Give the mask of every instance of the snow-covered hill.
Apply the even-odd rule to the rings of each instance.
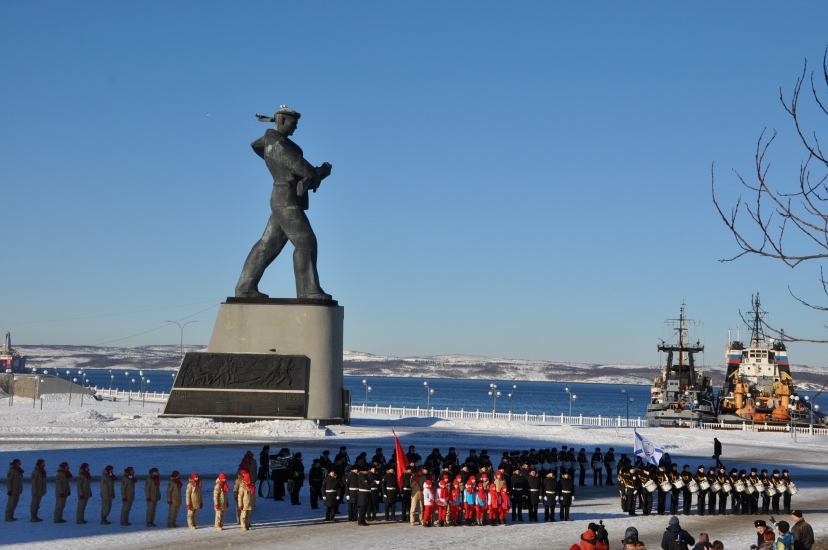
[[[465,355],[448,355],[401,357],[378,355],[356,351],[345,351],[343,355],[345,375],[370,376],[486,379],[537,381],[587,382],[613,384],[650,384],[659,371],[657,365],[579,363],[548,360],[515,359]],[[146,346],[134,348],[50,345],[46,346],[17,346],[21,353],[27,357],[27,365],[43,368],[174,369],[179,365],[179,347],[174,345],[162,346]],[[815,390],[821,388],[828,378],[828,368],[803,365],[792,365],[791,370],[798,388],[802,390]],[[718,387],[726,371],[724,365],[708,365],[703,367]],[[205,351],[204,346],[185,346],[184,351]]]

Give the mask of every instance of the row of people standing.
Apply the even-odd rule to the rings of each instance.
[[[398,477],[395,465],[387,465],[386,471],[382,474],[376,467],[356,466],[345,475],[344,481],[340,481],[335,470],[329,471],[323,486],[327,521],[335,521],[341,503],[347,504],[347,519],[362,525],[378,520],[380,504],[384,505],[385,521],[397,521],[397,503],[400,503],[400,521],[409,521],[412,526],[419,524],[424,526],[505,525],[510,512],[512,522],[524,520],[524,511],[528,512],[528,521],[540,522],[539,507],[544,505],[544,521],[555,521],[555,506],[560,505],[560,521],[570,521],[569,510],[575,496],[575,482],[569,470],[564,471],[559,481],[551,470],[542,478],[535,468],[517,469],[510,475],[498,469],[491,477],[485,472],[475,476],[465,468],[453,478],[447,473],[437,476],[420,467],[411,465]]]
[[[197,473],[192,473],[186,481],[186,489],[178,471],[172,471],[165,491],[162,495],[160,473],[158,468],[150,468],[144,483],[146,527],[156,527],[156,518],[159,500],[165,499],[168,506],[167,527],[176,527],[181,506],[186,506],[188,527],[195,530],[198,525],[198,515],[204,504],[202,483]],[[89,502],[94,497],[89,463],[81,463],[76,476],[72,475],[68,462],[61,462],[57,469],[54,482],[55,502],[53,517],[54,523],[67,523],[64,514],[67,503],[72,495],[72,485],[71,481],[74,477],[77,502],[74,521],[78,524],[87,524],[86,509]],[[139,480],[131,466],[125,468],[120,479],[120,492],[116,495],[116,486],[119,480],[112,465],[107,465],[101,472],[98,495],[100,499],[100,525],[111,525],[109,519],[113,506],[120,496],[121,505],[119,522],[121,526],[131,526],[130,517],[136,497],[136,490]],[[250,529],[250,515],[256,504],[256,491],[249,472],[248,452],[238,469],[233,489],[233,497],[237,511],[237,520],[244,529]],[[23,476],[25,472],[19,459],[15,459],[10,464],[6,482],[8,500],[5,512],[5,522],[17,521],[15,514],[23,488]],[[41,522],[40,511],[42,499],[47,493],[47,476],[45,460],[40,459],[36,463],[31,475],[31,485],[30,522]],[[217,530],[223,530],[226,511],[231,504],[228,494],[230,490],[226,475],[220,472],[215,482],[213,497],[215,516],[214,525]]]
[[[731,515],[747,515],[780,513],[780,500],[785,513],[790,513],[792,495],[798,491],[787,470],[774,470],[770,476],[767,469],[751,468],[750,472],[733,468],[727,473],[725,466],[706,468],[701,464],[693,474],[689,465],[684,465],[680,473],[676,464],[671,464],[669,469],[663,464],[657,467],[653,465],[636,467],[630,466],[626,471],[620,470],[619,477],[622,511],[635,516],[637,508],[645,515],[651,515],[653,507],[653,497],[657,495],[656,512],[660,516],[668,512],[672,515],[678,514],[680,507],[683,515],[691,515],[695,498],[697,515],[725,515],[730,501]]]

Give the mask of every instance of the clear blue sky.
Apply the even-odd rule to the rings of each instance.
[[[657,338],[671,333],[663,324],[686,299],[690,316],[706,323],[694,333],[707,345],[706,363],[721,363],[728,327],[735,327],[753,292],[760,291],[773,321],[788,331],[826,337],[826,316],[807,311],[788,296],[787,285],[818,301],[818,264],[792,270],[771,261],[748,258],[724,265],[717,260],[737,251],[710,200],[710,168],[714,161],[724,203],[731,204],[738,193],[731,167],[750,173],[756,139],[765,126],[780,130],[772,174],[780,187],[795,180],[802,153],[777,98],[780,87],[790,91],[806,56],[817,68],[827,43],[828,3],[744,2],[659,3],[655,2],[242,2],[5,2],[0,10],[0,187],[3,266],[0,272],[0,331],[11,330],[17,343],[142,345],[178,342],[176,326],[121,340],[211,307],[231,295],[245,256],[265,227],[271,182],[263,163],[248,146],[268,128],[253,117],[287,104],[303,114],[295,139],[312,163],[332,162],[333,174],[311,198],[310,218],[318,237],[321,286],[346,308],[345,348],[394,355],[460,353],[593,362],[655,362]],[[273,296],[294,296],[290,248],[269,270],[260,288]],[[189,317],[201,321],[186,328],[187,343],[207,343],[217,308]],[[825,366],[828,347],[791,345],[791,361]]]

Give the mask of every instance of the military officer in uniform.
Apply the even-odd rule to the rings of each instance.
[[[108,516],[111,511],[112,503],[116,495],[114,481],[118,478],[113,474],[114,467],[108,464],[103,471],[101,476],[99,494],[101,501],[101,525],[109,525]]]
[[[41,522],[42,520],[38,515],[39,510],[42,497],[46,494],[46,478],[45,461],[39,458],[32,473],[31,487],[32,493],[32,499],[30,509],[30,522]]]
[[[699,489],[697,493],[697,512],[699,516],[704,516],[706,511],[708,490],[703,490],[701,487],[702,482],[707,481],[707,478],[704,465],[700,465],[693,479],[699,484]]]
[[[325,478],[325,473],[321,466],[321,459],[314,459],[311,467],[308,473],[308,480],[310,491],[310,501],[311,509],[319,509],[319,501],[322,497],[322,485]]]
[[[331,469],[324,481],[322,487],[324,503],[326,508],[326,514],[325,521],[335,521],[336,510],[338,506],[339,493],[340,489],[340,483],[335,470]]]
[[[389,466],[385,475],[382,481],[382,494],[384,503],[385,521],[396,521],[396,503],[399,491],[397,479],[394,466]]]
[[[560,481],[558,485],[558,492],[560,500],[560,511],[559,516],[561,521],[572,521],[569,516],[570,508],[575,496],[575,483],[570,470],[564,470]]]
[[[662,488],[662,484],[670,480],[669,473],[665,471],[665,466],[662,462],[658,467],[658,468],[655,474],[655,480],[658,485],[657,494],[658,498],[657,507],[657,515],[665,515],[666,509],[666,504],[668,492]]]
[[[85,511],[87,504],[92,496],[91,483],[91,476],[89,472],[89,467],[88,463],[82,463],[79,470],[78,476],[76,480],[76,484],[78,495],[78,504],[76,512],[76,524],[86,524],[85,515]]]
[[[320,288],[317,270],[317,240],[305,212],[309,205],[307,192],[318,188],[322,180],[330,174],[332,165],[325,163],[316,169],[304,159],[302,149],[289,138],[297,128],[301,114],[283,105],[272,118],[259,116],[260,121],[275,122],[274,128],[267,130],[264,136],[251,144],[252,148],[265,162],[273,178],[274,183],[270,201],[272,213],[262,237],[253,247],[246,260],[236,288],[236,297],[268,298],[258,290],[258,284],[265,270],[279,254],[289,239],[294,246],[293,259],[297,298],[330,300],[331,296],[327,294]]]
[[[55,479],[56,507],[55,505],[54,523],[64,523],[67,521],[63,519],[63,511],[65,507],[66,500],[71,493],[69,481],[73,476],[70,472],[68,463],[62,462],[59,466]]]
[[[19,501],[20,494],[22,493],[23,479],[23,475],[24,471],[21,467],[21,460],[15,459],[11,462],[7,475],[6,486],[8,499],[5,514],[5,521],[10,522],[16,521],[14,514],[16,508]]]

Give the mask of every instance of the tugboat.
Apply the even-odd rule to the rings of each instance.
[[[703,371],[695,367],[695,354],[703,352],[705,348],[698,342],[694,345],[687,344],[688,323],[693,323],[685,317],[685,304],[682,303],[679,319],[668,319],[666,323],[678,326],[674,329],[678,334],[678,345],[669,345],[662,340],[657,350],[667,353],[666,364],[661,367],[661,376],[656,376],[651,390],[651,399],[647,409],[646,418],[654,424],[667,427],[686,427],[703,422],[715,422],[715,408],[711,378],[705,377]]]
[[[807,424],[812,421],[821,422],[825,419],[821,412],[811,410],[811,404],[795,394],[793,378],[790,371],[787,350],[783,341],[767,337],[762,330],[763,318],[768,314],[761,309],[759,294],[751,296],[752,309],[749,315],[751,335],[749,347],[743,344],[737,331],[737,339],[732,341],[729,333],[725,353],[727,371],[719,395],[717,409],[718,421],[728,423],[739,423],[750,422]]]
[[[0,349],[0,372],[5,372],[9,371],[16,374],[26,372],[25,364],[26,358],[20,355],[11,345],[11,337],[9,331],[5,335],[3,346]]]

